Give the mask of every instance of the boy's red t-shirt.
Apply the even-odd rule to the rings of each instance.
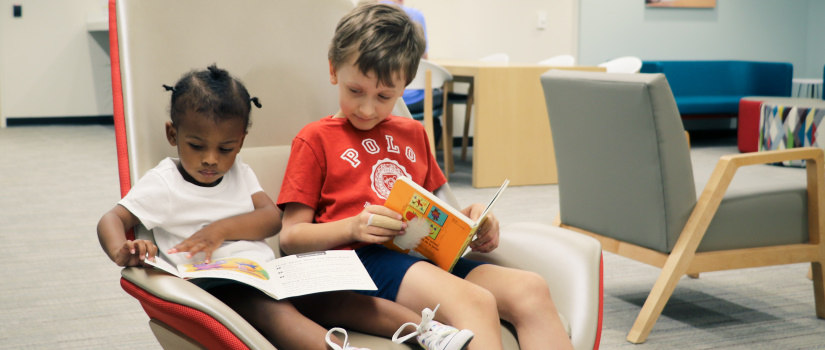
[[[332,118],[331,116],[309,124],[300,131],[293,141],[290,157],[277,203],[282,211],[287,203],[298,202],[315,209],[314,221],[320,223],[334,221],[357,215],[366,206],[371,204],[382,205],[398,176],[406,176],[432,192],[447,182],[430,149],[426,133],[421,123],[409,118],[390,116],[370,130],[364,131],[354,128],[346,118]]]

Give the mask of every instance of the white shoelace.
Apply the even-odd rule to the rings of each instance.
[[[336,327],[330,329],[327,333],[325,339],[328,345],[334,350],[345,350],[349,348],[348,340],[348,336],[347,331],[341,328]],[[330,338],[333,332],[338,332],[344,334],[343,347],[340,346],[333,342]]]
[[[392,342],[399,344],[403,343],[412,338],[427,331],[429,329],[431,321],[433,320],[435,313],[440,306],[439,304],[432,310],[425,308],[422,312],[422,320],[420,324],[416,324],[412,322],[405,323],[396,331],[392,338]],[[399,337],[402,331],[409,326],[416,327],[415,331],[400,338]]]

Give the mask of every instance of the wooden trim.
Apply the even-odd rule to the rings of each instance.
[[[436,153],[434,137],[433,103],[432,75],[432,71],[429,69],[425,69],[425,86],[424,93],[425,91],[424,102],[423,121],[431,151],[434,158]]]
[[[790,245],[752,248],[706,252],[697,252],[694,257],[685,274],[694,274],[743,268],[779,265],[815,261],[819,255],[819,246],[814,244],[795,244]],[[599,240],[602,245],[603,250],[656,267],[662,268],[670,255],[630,243],[621,241],[572,226],[562,224],[560,227],[584,234]]]
[[[790,245],[750,248],[743,249],[696,253],[696,255],[686,272],[688,274],[746,268],[780,265],[816,261],[820,255],[818,251],[819,247],[813,244],[796,244]]]
[[[654,250],[630,243],[625,242],[576,227],[562,224],[556,226],[587,235],[596,239],[601,243],[603,250],[660,268],[663,267],[668,255]]]
[[[449,177],[454,168],[453,152],[453,131],[452,133],[453,117],[452,108],[448,103],[448,97],[453,85],[452,81],[446,81],[443,87],[443,100],[442,105],[444,109],[441,120],[442,128],[442,133],[441,137],[443,154],[443,171],[447,180],[449,181]]]
[[[818,261],[811,262],[811,277],[813,281],[816,316],[820,318],[825,318],[825,271],[823,271],[823,265],[825,262],[825,203],[822,202],[825,197],[825,153],[820,150],[815,156],[806,160],[806,165],[808,196],[808,212],[809,234],[809,242],[818,246]]]

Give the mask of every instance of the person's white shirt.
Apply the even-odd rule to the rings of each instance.
[[[159,256],[174,264],[202,262],[205,254],[197,254],[190,259],[186,258],[187,253],[166,254],[167,251],[205,226],[217,220],[253,211],[252,194],[263,191],[253,171],[238,156],[232,167],[223,177],[220,183],[212,187],[199,186],[186,181],[178,171],[178,158],[165,158],[154,168],[148,171],[119,203],[139,219],[144,227],[152,232]],[[243,257],[257,260],[262,262],[274,259],[274,253],[264,241],[225,241],[220,248],[212,252],[212,260],[225,257]]]

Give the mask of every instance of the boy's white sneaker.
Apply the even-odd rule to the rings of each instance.
[[[332,350],[371,350],[366,348],[359,348],[348,345],[348,336],[346,330],[336,327],[329,330],[326,335],[325,340]],[[331,337],[334,332],[338,332],[343,334],[344,338],[343,343],[343,347],[335,343],[331,339]]]
[[[393,336],[392,341],[399,344],[415,336],[418,342],[424,349],[433,350],[458,350],[465,349],[474,336],[473,332],[469,330],[460,330],[433,320],[436,311],[440,305],[439,303],[433,311],[426,307],[422,312],[422,320],[420,324],[416,324],[411,322],[406,323],[397,330]],[[400,333],[408,326],[416,327],[415,331],[400,338]]]

